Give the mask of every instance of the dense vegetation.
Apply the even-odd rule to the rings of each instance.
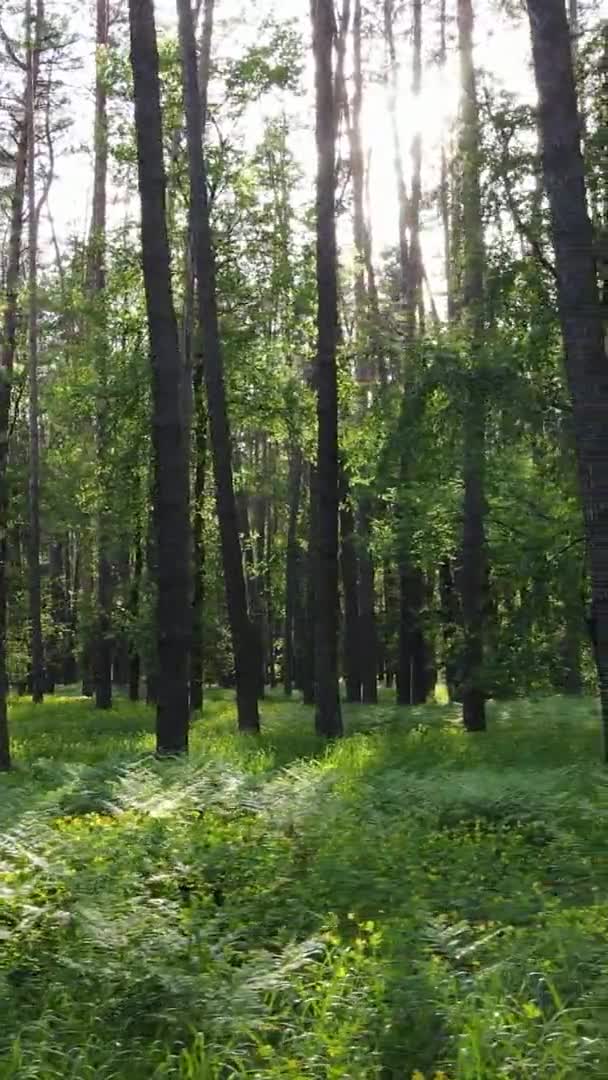
[[[262,708],[263,735],[244,738],[233,733],[234,707],[229,693],[212,691],[191,736],[190,762],[159,763],[154,759],[153,710],[121,700],[110,714],[95,714],[83,699],[57,698],[38,712],[29,702],[16,703],[12,716],[20,768],[3,784],[0,996],[2,1076],[27,1079],[180,1076],[198,1080],[231,1077],[399,1078],[604,1077],[608,1066],[605,1018],[608,915],[604,851],[605,775],[595,763],[595,722],[590,702],[553,698],[491,706],[492,738],[472,744],[451,705],[400,709],[383,696],[377,708],[344,708],[351,737],[329,749],[314,735],[312,710],[273,695]]]
[[[606,1076],[606,877],[601,859],[608,735],[608,244],[608,31],[600,0],[292,0],[100,1],[6,0],[0,12],[0,963],[0,1077],[298,1077],[426,1080]]]

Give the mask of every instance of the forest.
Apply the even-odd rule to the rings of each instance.
[[[601,0],[14,0],[0,4],[0,1080],[238,1080],[575,1080],[608,1077],[608,773],[608,10]]]

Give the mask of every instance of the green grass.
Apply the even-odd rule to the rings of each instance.
[[[11,715],[16,769],[0,783],[0,1080],[180,1077],[189,1080],[317,1078],[321,1080],[410,1080],[411,1075],[459,1080],[606,1077],[608,1073],[608,776],[598,765],[597,720],[592,702],[558,699],[495,704],[487,736],[464,735],[454,707],[345,709],[349,738],[328,748],[314,737],[310,709],[274,697],[264,704],[262,737],[238,737],[231,696],[214,691],[194,728],[190,761],[158,763],[153,757],[152,710],[123,703],[104,716],[76,697],[57,698],[36,709],[27,701],[14,702]]]

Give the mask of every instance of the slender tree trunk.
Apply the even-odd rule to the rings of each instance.
[[[193,561],[194,583],[192,605],[193,632],[192,637],[190,680],[190,707],[192,713],[202,709],[204,692],[204,594],[205,576],[204,509],[207,457],[207,437],[208,419],[205,401],[204,356],[201,344],[196,357],[193,373],[194,437],[195,467],[193,501]],[[208,107],[208,89],[210,74],[214,16],[214,0],[204,0],[204,9],[199,64],[199,88],[201,107],[201,141],[204,146]],[[194,240],[193,224],[190,220],[189,232],[191,248]],[[192,251],[192,270],[194,273],[194,260]]]
[[[463,654],[463,722],[468,731],[481,731],[486,727],[482,666],[484,654],[484,595],[487,571],[487,556],[485,532],[485,397],[479,369],[483,335],[484,245],[480,188],[480,133],[475,71],[473,61],[473,13],[471,0],[458,0],[458,23],[462,102],[462,126],[460,150],[462,161],[463,286],[462,315],[469,336],[471,360],[468,376],[467,396],[464,407],[464,454],[463,481],[464,485],[462,566]]]
[[[418,129],[413,136],[411,151],[412,172],[410,210],[410,242],[411,284],[407,314],[409,340],[413,339],[416,329],[416,312],[421,309],[423,298],[423,267],[420,237],[420,216],[422,193],[421,182],[422,160],[422,133]],[[422,86],[422,0],[412,0],[413,12],[413,64],[412,101],[416,107],[419,100]]]
[[[348,480],[343,465],[340,469],[341,496],[340,515],[340,556],[344,606],[344,652],[343,667],[346,689],[346,700],[350,703],[361,703],[362,690],[360,668],[358,573],[358,563],[355,542],[355,514],[350,501]]]
[[[259,731],[257,652],[254,632],[248,616],[245,584],[238,530],[231,455],[231,440],[226,398],[216,296],[214,255],[209,215],[205,161],[201,139],[202,117],[192,13],[189,0],[177,0],[186,118],[190,180],[190,195],[193,212],[195,266],[198,286],[199,320],[203,333],[205,357],[205,375],[219,523],[228,611],[235,661],[238,720],[240,731]]]
[[[296,444],[290,452],[288,491],[288,522],[286,556],[285,595],[285,623],[283,657],[284,670],[283,675],[285,695],[291,697],[294,680],[294,630],[297,601],[298,539],[297,534],[301,492],[303,462],[300,447]]]
[[[158,696],[156,726],[157,754],[169,754],[187,752],[189,716],[188,663],[190,644],[190,568],[188,456],[184,430],[181,387],[182,367],[173,298],[165,208],[166,181],[163,162],[158,53],[152,0],[130,0],[129,9],[141,214],[142,255],[152,363],[154,478],[154,515],[157,567],[157,600]]]
[[[8,770],[11,765],[7,708],[8,681],[7,664],[7,562],[8,550],[7,539],[9,504],[8,476],[9,432],[11,393],[17,334],[18,299],[25,193],[28,125],[25,116],[21,122],[17,146],[14,183],[12,197],[8,252],[4,294],[4,309],[0,380],[0,770]]]
[[[312,705],[315,701],[316,662],[315,643],[315,632],[317,603],[319,543],[318,539],[319,527],[318,519],[319,515],[317,469],[311,464],[309,470],[309,507],[308,552],[306,563],[306,591],[304,607],[304,628],[301,673],[301,683],[304,703]]]
[[[444,258],[448,320],[451,321],[453,317],[452,279],[450,221],[450,192],[448,158],[446,143],[446,130],[442,131],[439,195],[439,199],[443,236]],[[441,0],[440,9],[440,42],[439,61],[442,73],[445,73],[447,66],[446,2],[446,0]],[[445,85],[442,91],[446,91]]]
[[[65,576],[64,585],[66,600],[66,643],[62,676],[63,685],[71,685],[77,681],[78,674],[76,656],[76,637],[78,626],[78,611],[80,580],[80,545],[76,547],[74,558],[72,563],[71,537],[69,532],[66,536],[64,549],[65,553],[64,564]]]
[[[96,0],[96,64],[94,144],[95,148],[93,202],[88,271],[91,309],[90,325],[97,378],[96,401],[96,440],[100,496],[97,517],[97,608],[95,624],[95,703],[97,708],[110,709],[112,704],[112,665],[113,645],[111,633],[112,603],[112,568],[110,554],[110,524],[107,506],[111,480],[108,474],[108,387],[105,297],[105,266],[108,144],[107,137],[107,100],[106,71],[109,24],[109,0]]]
[[[335,220],[336,170],[335,162],[336,116],[332,67],[333,29],[334,20],[332,0],[315,0],[313,7],[313,42],[316,70],[316,135],[318,162],[317,191],[317,288],[318,292],[316,381],[318,434],[317,469],[318,505],[318,543],[316,607],[315,669],[316,731],[328,738],[342,735],[342,722],[338,686],[337,654],[338,618],[338,416],[336,359],[338,336],[336,224]]]
[[[36,202],[36,93],[41,34],[44,15],[42,1],[37,0],[35,18],[28,17],[27,37],[28,91],[27,97],[28,157],[27,175],[28,185],[28,346],[29,368],[29,519],[28,556],[31,675],[31,687],[34,704],[43,702],[44,678],[44,660],[41,613],[40,528],[40,464],[38,385],[38,214]]]
[[[400,286],[401,299],[407,311],[409,305],[410,287],[410,254],[407,236],[408,214],[408,202],[398,120],[398,67],[394,36],[394,0],[384,0],[384,32],[388,55],[388,71],[387,82],[389,115],[391,124],[393,143],[394,167],[397,186],[399,213],[399,257],[401,281]]]
[[[195,365],[194,380],[194,410],[195,432],[194,439],[195,467],[193,509],[193,544],[194,584],[192,606],[193,628],[190,681],[190,707],[192,713],[198,711],[203,707],[204,667],[204,584],[205,562],[204,529],[204,506],[207,448],[207,413],[204,396],[203,356],[199,356]]]
[[[565,348],[566,372],[572,403],[578,467],[591,575],[592,596],[590,626],[598,675],[602,719],[604,760],[608,763],[608,386],[603,317],[599,300],[592,227],[586,203],[585,174],[580,142],[581,132],[570,42],[564,0],[527,0],[531,31],[534,68],[540,106],[540,125],[543,142],[543,173],[550,209],[558,284],[559,311]]]
[[[374,563],[369,549],[370,541],[369,533],[370,523],[370,515],[367,501],[365,496],[361,501],[358,519],[361,542],[361,550],[359,558],[359,632],[360,666],[362,685],[362,699],[364,704],[377,704],[378,653],[377,628],[375,610],[375,584]]]
[[[129,601],[129,609],[132,627],[131,638],[129,645],[129,700],[138,702],[140,694],[141,661],[139,649],[134,634],[139,617],[141,585],[143,566],[143,555],[141,534],[139,525],[135,539],[134,554]]]

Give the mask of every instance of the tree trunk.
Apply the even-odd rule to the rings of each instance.
[[[309,470],[309,510],[308,551],[306,563],[306,592],[303,610],[303,621],[301,677],[301,685],[304,703],[312,705],[315,701],[315,629],[316,623],[318,575],[317,564],[319,556],[317,468],[311,464]]]
[[[346,700],[350,703],[361,703],[361,690],[359,627],[358,570],[355,542],[355,516],[350,500],[348,480],[343,465],[340,469],[341,504],[340,509],[340,557],[344,608],[343,667],[346,690]]]
[[[194,400],[194,416],[195,432],[194,437],[195,469],[193,503],[193,548],[194,582],[192,605],[193,634],[192,638],[190,684],[190,712],[196,712],[203,708],[204,667],[204,584],[205,562],[204,529],[204,504],[207,449],[207,413],[204,397],[203,356],[198,356],[195,363],[193,392]]]
[[[464,424],[462,588],[463,630],[463,722],[468,731],[486,730],[485,697],[482,671],[484,648],[484,597],[487,569],[487,557],[485,531],[485,398],[480,370],[480,353],[483,343],[484,245],[480,187],[480,133],[475,71],[473,63],[473,13],[471,0],[458,0],[458,24],[462,103],[462,125],[460,147],[462,162],[463,285],[462,316],[468,335],[471,358],[464,412]]]
[[[129,0],[131,55],[134,84],[135,111],[141,215],[142,256],[152,363],[154,478],[154,516],[157,568],[157,599],[158,697],[156,721],[157,754],[173,754],[187,751],[189,716],[188,661],[190,642],[190,567],[188,458],[183,421],[181,387],[182,368],[172,290],[165,208],[166,181],[163,162],[158,53],[152,0]]]
[[[608,763],[608,383],[603,321],[598,290],[592,228],[586,203],[585,176],[580,142],[581,128],[576,95],[571,48],[564,0],[527,0],[531,31],[534,67],[540,106],[540,124],[543,142],[543,173],[550,209],[558,284],[559,311],[565,348],[567,379],[572,401],[577,459],[591,576],[592,595],[590,624],[598,676],[602,718],[604,760]]]
[[[139,526],[136,534],[129,603],[129,610],[131,621],[131,636],[129,644],[129,674],[128,678],[129,690],[129,700],[138,702],[140,693],[141,660],[140,653],[134,632],[139,618],[141,583],[143,564],[143,556],[141,535]]]
[[[105,297],[105,273],[107,161],[108,157],[107,122],[106,52],[108,47],[109,17],[108,0],[96,0],[96,63],[94,143],[95,151],[92,219],[89,246],[89,261],[88,270],[91,311],[90,326],[97,378],[96,397],[96,444],[100,497],[97,515],[97,606],[95,625],[95,703],[97,708],[110,709],[112,704],[112,667],[113,645],[111,633],[112,603],[112,568],[110,554],[110,524],[107,506],[111,482],[108,472],[109,437],[108,424],[108,387]]]
[[[391,124],[393,144],[394,168],[397,186],[399,213],[399,247],[400,287],[401,300],[407,313],[410,302],[410,256],[407,236],[408,214],[408,202],[399,129],[398,114],[398,69],[394,35],[394,0],[384,0],[384,32],[388,55],[388,79],[387,83],[389,116]]]
[[[337,372],[336,358],[338,335],[336,223],[335,219],[336,171],[335,160],[336,116],[332,67],[333,30],[334,18],[332,0],[315,0],[313,7],[313,43],[316,72],[316,137],[318,161],[317,190],[317,248],[316,257],[318,302],[316,383],[318,434],[317,465],[318,511],[318,545],[316,599],[315,682],[316,713],[315,722],[317,732],[327,737],[342,735],[342,722],[338,686],[337,655],[338,616],[338,431]]]
[[[14,183],[11,204],[10,225],[4,295],[4,308],[0,382],[0,770],[7,770],[11,766],[7,706],[8,682],[7,663],[7,539],[9,504],[9,496],[7,470],[8,466],[11,392],[17,334],[18,297],[23,226],[26,173],[28,125],[24,116],[22,121],[17,146]]]
[[[300,447],[296,445],[291,450],[289,462],[288,501],[288,521],[286,555],[285,594],[285,620],[283,658],[283,677],[285,696],[291,696],[294,682],[294,628],[297,603],[298,536],[297,536],[301,491],[303,461]]]
[[[41,0],[37,0],[35,18],[28,17],[27,37],[28,92],[27,96],[28,156],[27,178],[28,182],[28,347],[29,369],[29,489],[28,567],[31,671],[31,688],[34,704],[43,702],[44,680],[44,659],[41,617],[40,523],[40,464],[38,384],[38,210],[36,203],[36,135],[35,126],[37,74],[39,65],[40,43],[44,13]]]
[[[359,534],[361,541],[361,550],[359,558],[359,633],[360,667],[362,686],[362,699],[364,704],[377,704],[378,651],[377,632],[375,609],[375,591],[374,564],[369,549],[370,540],[369,536],[370,518],[367,502],[364,497],[361,502],[358,518],[359,522]]]
[[[248,616],[245,584],[238,530],[231,455],[231,440],[227,407],[217,309],[214,254],[210,224],[205,161],[201,139],[202,117],[192,13],[189,0],[177,0],[187,133],[195,263],[198,288],[199,323],[203,333],[205,357],[205,376],[216,491],[217,512],[219,522],[228,612],[234,652],[239,730],[259,732],[257,653],[253,630]]]

